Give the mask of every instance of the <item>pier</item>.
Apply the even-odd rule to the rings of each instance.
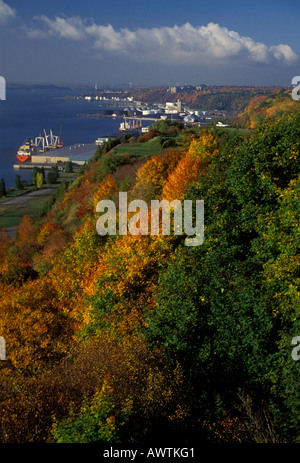
[[[163,120],[165,120],[160,117],[154,117],[136,116],[125,116],[122,118],[135,121],[141,121],[139,122],[146,121],[151,121],[155,122]],[[172,117],[172,120],[175,121],[180,121],[180,119],[175,119],[177,118]]]
[[[63,165],[67,162],[71,161],[73,163],[78,165],[82,165],[92,157],[97,149],[97,145],[94,143],[88,143],[86,144],[82,143],[80,144],[76,144],[38,154],[32,156],[30,161],[21,162],[12,166],[16,169],[31,169],[35,167],[38,167],[46,169],[51,169],[52,166],[57,165],[60,170],[63,170]]]

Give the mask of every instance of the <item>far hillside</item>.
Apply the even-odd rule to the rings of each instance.
[[[247,128],[251,129],[265,120],[271,118],[276,118],[299,111],[299,102],[292,99],[291,92],[290,90],[282,90],[271,95],[262,95],[253,97],[246,107],[238,115],[234,120],[234,126],[239,127]]]
[[[248,106],[250,100],[259,97],[267,97],[282,90],[287,90],[286,88],[278,87],[257,87],[235,86],[206,86],[196,87],[179,87],[175,93],[172,93],[167,87],[138,89],[131,91],[131,95],[135,100],[148,103],[158,103],[175,102],[179,99],[183,104],[187,104],[195,109],[210,111],[217,110],[226,111],[233,115],[237,114]]]

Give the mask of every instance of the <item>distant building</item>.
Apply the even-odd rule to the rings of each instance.
[[[166,102],[166,109],[173,108],[176,106],[176,103],[172,102]]]
[[[178,90],[179,89],[175,86],[171,86],[170,88],[169,86],[169,92],[172,94],[176,94]]]
[[[217,121],[216,127],[228,127],[228,124],[223,124],[223,123],[219,121],[218,123]]]
[[[181,101],[179,100],[176,101],[178,102],[166,102],[165,110],[170,113],[177,113],[181,112]]]
[[[32,165],[37,164],[37,165],[46,164],[56,164],[59,162],[66,162],[70,161],[70,160],[69,156],[55,156],[48,154],[50,155],[38,155],[34,156],[32,161]]]
[[[184,122],[189,123],[193,123],[195,122],[195,118],[193,116],[189,115],[188,115],[184,117]]]
[[[108,142],[109,139],[108,138],[100,137],[95,141],[96,146],[97,145],[101,145],[100,146],[107,142]]]

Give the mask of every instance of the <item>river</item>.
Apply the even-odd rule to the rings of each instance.
[[[35,89],[31,88],[7,88],[6,101],[0,100],[0,178],[4,178],[7,188],[14,186],[16,174],[20,174],[22,179],[31,180],[31,170],[15,170],[12,166],[18,162],[16,156],[18,148],[28,138],[34,138],[42,134],[45,128],[47,135],[52,128],[54,135],[59,135],[62,127],[62,140],[65,146],[80,143],[92,143],[99,137],[104,137],[118,133],[121,120],[107,117],[102,118],[80,117],[76,114],[99,112],[99,102],[74,98],[80,95],[80,90],[73,90],[57,88],[50,89],[46,88]]]

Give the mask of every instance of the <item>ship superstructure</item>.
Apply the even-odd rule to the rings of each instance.
[[[63,143],[61,140],[61,135],[54,135],[51,128],[48,135],[44,128],[44,136],[40,135],[41,136],[36,137],[34,141],[30,138],[25,141],[19,148],[17,152],[17,157],[20,162],[23,162],[31,160],[32,156],[52,150],[54,150],[64,147]]]

